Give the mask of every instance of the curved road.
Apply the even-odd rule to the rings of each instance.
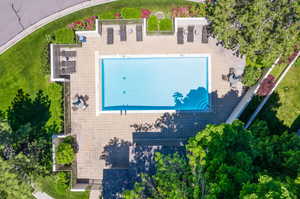
[[[55,19],[59,16],[63,16],[65,11],[65,14],[78,10],[81,8],[89,7],[94,5],[112,1],[114,0],[0,0],[0,54],[6,49],[12,45],[17,41],[25,36],[37,28],[38,27],[33,28],[35,25],[44,20],[44,22],[39,24],[39,27]],[[56,14],[56,17],[52,16]],[[26,32],[26,34],[21,34]]]
[[[0,54],[12,46],[17,42],[37,29],[50,22],[61,17],[81,9],[117,0],[0,0]],[[202,2],[205,0],[187,0],[190,1],[198,2]]]

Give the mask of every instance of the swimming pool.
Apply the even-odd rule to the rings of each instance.
[[[102,94],[100,110],[104,112],[124,110],[135,111],[148,111],[148,112],[180,110],[185,111],[210,111],[210,80],[209,76],[210,64],[210,59],[209,55],[204,55],[173,55],[163,56],[159,55],[143,56],[133,56],[116,57],[106,56],[100,58],[101,77],[101,84],[100,89]]]

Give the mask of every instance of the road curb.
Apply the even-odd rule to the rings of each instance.
[[[3,45],[0,48],[0,55],[3,53],[18,42],[38,29],[58,19],[63,17],[80,10],[98,5],[115,1],[117,0],[89,0],[70,7],[66,8],[48,16],[40,20],[36,23],[30,26],[21,32],[19,33]]]

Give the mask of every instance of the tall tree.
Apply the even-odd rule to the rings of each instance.
[[[243,185],[243,188],[240,193],[240,198],[243,199],[268,199],[272,198],[273,199],[295,199],[298,197],[290,190],[291,188],[288,184],[280,181],[281,180],[276,180],[269,176],[265,175],[261,175],[260,177],[259,175],[258,183],[248,183]]]
[[[3,199],[28,199],[32,198],[32,189],[30,185],[20,179],[18,175],[14,172],[12,166],[6,161],[2,160],[2,158],[0,158],[0,198]]]
[[[284,198],[294,198],[300,195],[300,171],[299,167],[300,163],[300,137],[294,133],[290,133],[285,132],[281,134],[269,131],[266,123],[260,121],[254,124],[250,130],[245,130],[242,122],[236,121],[232,124],[208,125],[204,130],[198,133],[195,137],[191,138],[186,146],[187,152],[187,157],[157,155],[156,166],[157,171],[154,176],[142,175],[142,181],[136,184],[134,189],[130,191],[126,191],[125,198],[127,199],[148,198],[152,199],[165,198],[192,198],[196,199],[203,198],[213,199],[220,198],[243,198],[247,199],[262,198],[269,195],[269,198],[275,198],[281,196]],[[278,188],[282,190],[275,190]]]
[[[211,29],[213,36],[217,38],[224,47],[234,50],[239,55],[246,55],[254,61],[259,62],[265,62],[269,63],[275,60],[276,57],[283,53],[287,52],[294,45],[296,40],[299,39],[300,6],[299,1],[293,0],[227,0],[218,0],[211,4],[208,11],[208,17],[211,22]]]
[[[214,125],[208,125],[202,132],[197,134],[194,138],[191,138],[187,146],[189,153],[188,157],[190,161],[190,165],[195,168],[202,167],[206,182],[206,198],[233,198],[238,195],[243,183],[253,180],[255,169],[253,166],[253,161],[256,155],[252,147],[254,143],[254,137],[252,136],[250,131],[244,129],[242,122],[236,122],[231,125],[225,124],[216,126]]]

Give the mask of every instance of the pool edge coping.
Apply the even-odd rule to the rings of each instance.
[[[191,110],[186,112],[200,112],[207,113],[212,112],[211,102],[212,104],[211,96],[211,92],[212,88],[211,83],[211,55],[207,53],[202,53],[182,54],[178,53],[162,54],[127,54],[105,55],[101,55],[100,57],[99,51],[95,51],[95,75],[96,81],[95,79],[96,97],[95,95],[96,100],[95,105],[96,103],[96,116],[98,116],[104,114],[121,114],[121,116],[124,111],[125,115],[128,113],[131,114],[154,113],[174,113],[178,111],[179,110],[125,110],[101,111],[100,108],[100,90],[99,92],[100,86],[100,78],[102,78],[100,74],[100,60],[104,58],[134,58],[157,57],[161,58],[166,57],[207,57],[207,64],[208,70],[207,68],[208,85],[209,103],[209,107],[208,111],[201,111]]]

